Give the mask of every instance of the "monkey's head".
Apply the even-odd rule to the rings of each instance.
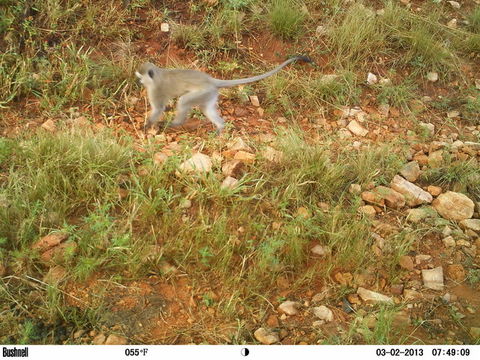
[[[147,86],[152,83],[155,75],[155,65],[154,65],[150,63],[143,63],[139,68],[137,72],[136,70],[136,75],[139,79],[140,83],[144,85],[145,86]]]

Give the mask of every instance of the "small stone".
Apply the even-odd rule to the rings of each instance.
[[[451,191],[447,191],[447,192],[439,195],[432,203],[432,205],[439,214],[445,219],[450,220],[460,221],[471,218],[474,212],[474,205],[473,201],[463,194]]]
[[[231,141],[226,144],[227,148],[232,151],[251,151],[251,149],[249,145],[245,142],[243,138],[239,137],[237,137]]]
[[[273,315],[270,315],[267,320],[266,322],[268,326],[272,328],[276,328],[279,327],[280,324],[277,316]]]
[[[470,327],[470,328],[469,332],[473,339],[474,338],[476,340],[480,339],[480,327]]]
[[[426,219],[430,218],[434,218],[438,217],[438,215],[436,211],[430,206],[423,206],[425,207],[415,208],[407,210],[407,216],[406,220],[414,223],[418,223]]]
[[[229,176],[225,178],[222,183],[221,186],[222,189],[233,189],[237,187],[239,182],[238,180],[230,176]]]
[[[442,235],[447,236],[451,235],[452,233],[452,229],[447,225],[446,224],[442,231]]]
[[[44,276],[43,281],[46,283],[51,285],[55,285],[62,281],[65,277],[67,272],[65,268],[61,266],[55,266],[51,268],[50,268],[46,275]]]
[[[427,190],[431,195],[436,197],[437,196],[441,194],[443,190],[442,189],[442,188],[437,186],[429,185],[427,188]]]
[[[310,212],[307,208],[303,207],[299,207],[296,212],[296,216],[298,217],[309,218],[312,216]]]
[[[361,206],[359,209],[360,212],[369,217],[375,217],[376,215],[376,211],[374,207],[370,205],[364,205],[366,206]]]
[[[161,23],[160,28],[161,32],[168,32],[170,31],[170,27],[168,23]]]
[[[378,77],[374,74],[369,72],[367,76],[367,84],[372,85],[377,83],[378,81]]]
[[[291,316],[298,314],[299,310],[300,307],[301,309],[301,305],[299,302],[291,301],[286,301],[279,305],[278,309],[280,312],[288,315]]]
[[[457,19],[453,18],[455,19],[451,19],[448,23],[447,21],[447,27],[451,28],[452,29],[456,29],[457,27],[457,21],[458,23]]]
[[[356,120],[353,120],[347,125],[347,129],[353,133],[355,135],[363,137],[367,135],[369,131],[360,125]]]
[[[361,300],[359,296],[356,294],[352,293],[347,295],[347,299],[349,303],[359,305],[361,304]]]
[[[112,334],[108,336],[104,344],[107,345],[125,345],[127,344],[127,340],[125,337]]]
[[[399,296],[403,294],[404,286],[403,284],[395,284],[391,286],[390,289],[391,294],[394,295]]]
[[[249,98],[253,106],[258,107],[260,106],[259,100],[257,96],[255,95],[251,95],[253,96],[249,96]]]
[[[433,269],[428,269],[422,270],[422,277],[424,286],[431,289],[436,290],[443,290],[444,285],[443,280],[443,268],[440,266]]]
[[[452,236],[448,236],[441,240],[446,248],[452,248],[456,246],[456,243],[453,237]]]
[[[435,130],[435,126],[433,124],[429,123],[419,122],[419,126],[425,130],[429,135],[433,135]]]
[[[327,31],[326,30],[325,26],[320,25],[318,26],[317,26],[315,31],[317,36],[321,36],[326,34]]]
[[[415,182],[418,178],[420,176],[421,172],[418,162],[414,161],[412,161],[402,166],[404,167],[400,170],[400,174],[406,179],[411,182]]]
[[[328,255],[332,252],[331,251],[328,247],[320,245],[315,245],[311,250],[312,253],[319,256],[323,257]]]
[[[461,6],[460,3],[459,3],[455,1],[448,1],[449,5],[450,4],[452,8],[456,9],[460,9]]]
[[[334,275],[334,277],[335,281],[341,285],[344,286],[351,286],[353,281],[353,275],[350,273],[343,273],[339,272]]]
[[[284,153],[273,148],[269,146],[267,146],[262,153],[263,157],[268,160],[275,163],[279,163],[283,160],[284,156]]]
[[[373,193],[384,200],[386,206],[391,208],[396,209],[402,208],[405,204],[405,200],[404,196],[395,189],[382,186],[377,186],[373,191]]]
[[[361,185],[357,184],[351,184],[349,188],[349,192],[353,194],[360,194],[362,189],[361,190]]]
[[[244,164],[242,161],[238,160],[230,160],[225,163],[222,167],[222,172],[225,176],[229,176],[237,178],[241,176],[243,172],[244,168]]]
[[[179,208],[183,209],[187,209],[191,207],[192,205],[192,203],[190,199],[184,198],[180,200],[179,204]]]
[[[412,258],[409,256],[401,256],[399,260],[399,265],[403,268],[409,271],[413,271],[414,269],[414,264]]]
[[[92,343],[95,345],[103,345],[105,343],[106,337],[103,333],[100,333],[93,338]]]
[[[41,125],[41,129],[42,128],[50,132],[56,132],[57,130],[57,128],[55,122],[52,120],[50,119],[46,121]]]
[[[189,173],[201,173],[210,172],[212,168],[212,163],[211,158],[207,155],[199,153],[196,153],[189,159],[182,163],[179,167],[180,170]]]
[[[466,230],[467,228],[476,232],[480,232],[480,219],[468,219],[460,221],[460,227]]]
[[[321,305],[322,306],[312,308],[312,310],[313,314],[321,320],[324,320],[325,322],[329,322],[333,321],[334,317],[333,313],[328,307]]]
[[[84,335],[86,331],[84,329],[80,329],[76,331],[75,331],[73,335],[74,340],[75,339],[78,339]]]
[[[357,294],[361,297],[363,301],[368,302],[380,302],[393,303],[393,299],[385,295],[366,289],[360,286],[357,290]]]
[[[31,248],[35,250],[36,249],[42,252],[59,245],[61,243],[68,239],[69,235],[69,234],[62,232],[55,232],[43,237],[32,245]]]
[[[461,240],[456,241],[456,246],[463,246],[469,248],[471,247],[471,243],[463,239],[459,239]]]
[[[432,260],[432,256],[427,254],[420,254],[415,256],[415,262],[416,264],[420,264],[424,262],[430,262]]]
[[[388,104],[382,104],[378,106],[378,110],[380,113],[381,114],[386,117],[389,115],[390,107]]]
[[[263,344],[268,345],[270,345],[276,343],[280,341],[278,334],[272,331],[268,330],[264,328],[259,328],[254,332],[254,336],[256,340]]]
[[[441,166],[444,161],[443,154],[444,156],[444,154],[443,150],[438,150],[430,153],[428,157],[428,165],[432,168],[437,168]]]
[[[405,289],[403,294],[405,301],[413,301],[418,299],[422,297],[422,294],[419,292],[415,290],[411,289]]]
[[[431,82],[435,82],[438,81],[439,77],[437,72],[429,72],[427,75],[427,80]]]
[[[419,187],[412,183],[397,175],[395,175],[390,185],[392,189],[404,195],[406,201],[409,206],[416,206],[422,204],[426,204],[431,203],[433,199],[431,195],[423,190]]]
[[[447,270],[447,276],[452,280],[456,282],[463,282],[466,278],[466,274],[465,270],[461,264],[451,264],[453,265],[448,265]]]
[[[243,151],[239,151],[235,154],[234,158],[235,160],[239,160],[245,163],[254,163],[255,159],[255,154],[250,153],[250,152]]]

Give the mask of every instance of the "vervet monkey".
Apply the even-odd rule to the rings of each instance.
[[[188,114],[193,106],[198,106],[207,118],[215,125],[217,134],[220,134],[224,128],[224,121],[217,109],[217,102],[220,88],[232,87],[238,85],[259,81],[276,73],[289,64],[295,61],[299,60],[307,62],[312,62],[308,57],[302,56],[296,56],[284,62],[272,70],[260,75],[247,78],[232,80],[224,80],[216,79],[203,72],[195,70],[164,69],[156,66],[150,63],[143,63],[135,74],[146,88],[148,97],[152,110],[145,124],[144,131],[157,126],[158,121],[170,99],[179,97],[177,105],[176,115],[170,126],[181,126],[185,121]]]

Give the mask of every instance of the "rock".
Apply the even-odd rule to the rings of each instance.
[[[276,163],[281,163],[284,158],[284,153],[273,148],[269,146],[267,146],[262,153],[263,157],[269,161]]]
[[[339,272],[334,275],[334,277],[335,281],[343,286],[351,286],[353,281],[353,275],[350,273],[343,273]]]
[[[259,328],[254,332],[254,336],[256,340],[263,344],[268,345],[276,343],[280,341],[278,334],[272,331],[268,330],[264,328]]]
[[[429,72],[427,75],[427,80],[431,82],[435,82],[439,80],[438,79],[439,77],[437,72]]]
[[[401,256],[399,260],[399,265],[403,268],[409,271],[413,271],[414,269],[414,264],[412,258],[409,256]]]
[[[422,270],[422,277],[424,286],[427,288],[435,290],[443,290],[444,285],[443,280],[443,268],[440,266],[433,269],[428,269]]]
[[[386,117],[389,115],[390,110],[390,106],[387,104],[381,104],[378,106],[378,110],[380,113],[381,114]]]
[[[170,31],[170,27],[169,24],[164,22],[165,23],[161,23],[160,28],[161,32],[168,32]]]
[[[411,289],[405,289],[403,294],[405,301],[413,301],[421,298],[422,296],[423,295],[419,292],[415,290]]]
[[[179,203],[179,208],[183,209],[187,209],[191,207],[192,206],[192,202],[191,200],[186,198],[182,198]]]
[[[361,297],[363,301],[368,302],[381,302],[392,303],[393,305],[393,299],[385,295],[366,289],[360,286],[357,290],[357,294]]]
[[[166,154],[161,152],[158,152],[154,154],[153,159],[154,164],[158,166],[158,165],[162,165],[168,158],[168,154],[167,156]]]
[[[328,247],[320,245],[315,245],[311,250],[312,253],[319,256],[323,257],[328,255],[332,252],[331,251]]]
[[[42,128],[50,132],[56,132],[57,130],[57,128],[55,122],[52,120],[50,119],[46,121],[41,125],[41,129]]]
[[[253,96],[249,96],[249,98],[253,106],[258,107],[260,106],[259,100],[257,96],[255,95],[251,95]]]
[[[92,343],[95,345],[103,345],[105,343],[106,337],[103,333],[100,333],[93,338]]]
[[[433,199],[430,194],[414,184],[397,175],[395,175],[390,185],[392,189],[404,195],[406,201],[409,206],[418,206],[416,205],[431,203]]]
[[[374,207],[370,205],[364,205],[366,206],[361,206],[359,209],[360,212],[369,217],[375,217],[376,213],[376,211]]]
[[[50,268],[46,275],[44,276],[43,281],[46,283],[51,285],[55,285],[62,281],[65,277],[67,272],[65,268],[61,266],[55,266],[51,268]]]
[[[235,160],[239,160],[245,163],[254,163],[255,159],[255,154],[250,153],[245,151],[239,151],[235,154],[234,158]]]
[[[369,131],[360,125],[356,120],[352,120],[347,126],[347,129],[355,135],[363,137],[367,135]]]
[[[458,22],[456,18],[451,19],[448,23],[447,21],[447,27],[451,28],[452,29],[456,29],[457,27],[457,22]]]
[[[49,249],[59,245],[59,244],[69,238],[69,234],[62,232],[55,232],[43,237],[32,245],[31,248],[35,250],[36,249],[42,252]]]
[[[312,311],[314,315],[320,319],[326,321],[324,322],[329,322],[333,321],[334,317],[333,313],[328,307],[321,305],[322,306],[312,308]]]
[[[442,189],[442,188],[437,186],[429,185],[427,188],[427,190],[431,195],[436,197],[437,196],[441,194],[443,190]]]
[[[395,284],[390,287],[390,291],[392,295],[396,295],[399,296],[403,294],[404,286],[403,284]]]
[[[282,313],[292,316],[298,314],[299,312],[299,308],[301,308],[301,303],[293,301],[286,301],[279,305],[278,310]]]
[[[377,186],[372,192],[379,197],[384,200],[386,206],[395,209],[399,209],[405,205],[405,199],[403,195],[394,189],[383,186]]]
[[[362,201],[363,199],[365,202],[381,206],[384,206],[385,204],[385,200],[380,196],[373,192],[369,191],[366,191],[361,194]]]
[[[201,173],[210,172],[212,168],[212,163],[211,158],[207,155],[200,153],[195,153],[191,158],[180,164],[179,169],[184,172],[191,173]]]
[[[378,77],[374,74],[369,72],[367,76],[367,84],[372,85],[377,83],[378,81]]]
[[[230,160],[225,163],[222,167],[222,172],[225,176],[229,176],[237,178],[241,176],[243,172],[244,167],[244,163],[242,161],[238,160]]]
[[[412,161],[402,166],[404,167],[400,170],[400,174],[406,179],[411,182],[415,182],[418,178],[420,176],[421,172],[418,162],[414,161]]]
[[[57,246],[51,248],[42,253],[40,257],[44,262],[48,262],[53,259],[59,259],[64,258],[66,254],[74,254],[76,251],[78,247],[77,243],[74,241],[69,241],[61,243]]]
[[[447,276],[452,280],[458,282],[463,282],[466,278],[466,274],[465,270],[461,264],[452,264],[447,266]]]
[[[362,189],[361,190],[361,185],[357,184],[351,184],[349,188],[349,192],[353,194],[360,194]]]
[[[309,218],[312,216],[310,211],[307,208],[303,207],[299,207],[296,212],[296,216],[298,217]]]
[[[446,248],[452,248],[456,246],[456,243],[453,237],[452,236],[448,236],[441,240]]]
[[[272,328],[276,328],[280,326],[280,324],[277,316],[273,315],[270,315],[267,320],[266,322],[268,326]]]
[[[421,264],[423,262],[430,262],[432,260],[432,256],[427,254],[420,254],[415,256],[415,263],[417,264]]]
[[[251,151],[251,149],[243,139],[244,138],[238,137],[227,143],[227,148],[232,151]]]
[[[431,152],[428,157],[428,165],[433,168],[436,168],[441,166],[444,160],[443,155],[443,150],[436,150],[438,151]]]
[[[459,3],[455,1],[448,1],[449,5],[450,4],[452,8],[456,9],[460,9],[461,6],[460,3]]]
[[[230,176],[229,176],[225,178],[221,185],[221,188],[224,189],[232,189],[236,188],[239,182],[238,180]]]
[[[426,219],[430,218],[434,218],[438,217],[438,215],[436,211],[430,206],[423,206],[425,207],[415,208],[407,210],[407,216],[406,220],[414,223],[418,223]]]
[[[73,335],[74,340],[75,339],[78,339],[84,335],[86,331],[84,329],[80,329],[76,331],[75,331]]]
[[[317,36],[321,36],[326,34],[327,32],[326,28],[325,27],[325,26],[320,25],[318,26],[317,26],[315,31]],[[336,74],[335,76],[337,76]]]
[[[472,337],[473,338],[477,340],[480,339],[480,327],[470,327],[470,328],[469,332]]]
[[[460,227],[462,227],[464,229],[468,229],[472,230],[476,232],[480,232],[480,219],[468,219],[460,221]]]
[[[330,296],[330,289],[328,288],[323,288],[321,292],[314,294],[311,300],[312,303],[317,303],[322,302],[322,301]]]
[[[127,340],[125,337],[112,334],[108,336],[104,344],[107,345],[125,345],[127,344]]]
[[[435,128],[435,126],[433,124],[429,123],[419,122],[419,126],[427,132],[430,136],[434,134]]]
[[[462,221],[468,219],[472,217],[474,212],[474,205],[473,201],[463,194],[451,191],[447,191],[447,192],[439,195],[432,203],[432,205],[439,214],[444,218],[448,220]]]

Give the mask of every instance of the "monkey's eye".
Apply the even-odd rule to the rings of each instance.
[[[153,69],[152,71],[151,68],[148,72],[148,74],[153,80],[154,74]]]

